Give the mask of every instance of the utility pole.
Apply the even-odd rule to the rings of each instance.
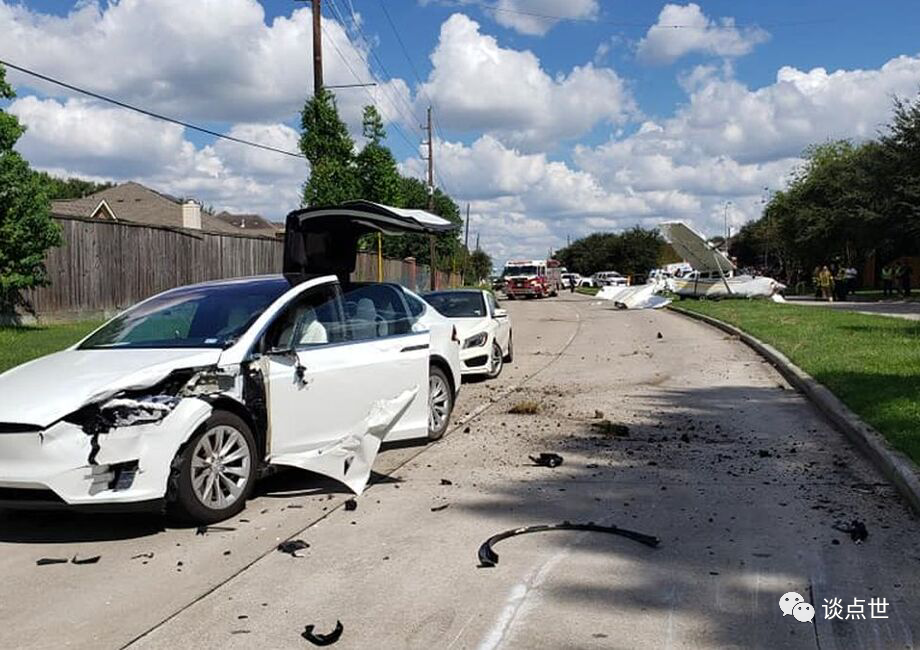
[[[313,73],[314,79],[314,98],[318,95],[323,87],[322,43],[321,8],[321,0],[294,0],[311,2],[312,14]]]
[[[468,243],[469,237],[470,213],[470,205],[471,204],[467,203],[466,217],[465,232],[465,236],[464,245],[466,250],[469,251]]]
[[[314,86],[314,97],[318,96],[323,87],[322,41],[321,35],[322,31],[321,24],[321,0],[311,0],[312,12],[313,62]]]
[[[427,124],[419,127],[425,130],[427,136],[427,140],[421,144],[427,145],[428,151],[427,161],[428,163],[428,175],[427,179],[428,189],[428,211],[433,213],[434,205],[434,181],[433,150],[432,127],[431,106],[429,105],[427,109]],[[436,290],[436,283],[437,277],[435,251],[435,240],[434,235],[430,234],[429,239],[430,265],[430,290]]]

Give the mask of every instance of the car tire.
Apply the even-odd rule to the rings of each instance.
[[[454,397],[449,379],[446,374],[440,367],[432,365],[429,371],[429,416],[428,439],[434,441],[442,438],[448,427],[454,404]]]
[[[509,333],[508,348],[504,357],[504,362],[509,363],[513,362],[514,355],[513,348],[513,337],[511,333]]]
[[[494,339],[490,358],[491,364],[490,369],[486,376],[490,379],[497,378],[501,373],[504,366],[504,356],[502,352],[501,347],[498,342]]]
[[[256,478],[257,445],[249,426],[238,416],[227,411],[216,410],[176,455],[172,464],[174,483],[173,497],[168,506],[169,513],[180,521],[197,524],[211,524],[225,520],[241,511],[252,492]]]

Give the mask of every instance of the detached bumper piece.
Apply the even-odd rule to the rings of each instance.
[[[607,533],[626,537],[647,546],[654,548],[660,544],[660,539],[657,537],[613,526],[604,526],[595,524],[591,522],[584,524],[566,522],[560,524],[538,525],[513,529],[492,536],[481,545],[478,551],[479,568],[488,568],[495,567],[498,563],[499,557],[492,547],[495,543],[511,537],[523,534],[559,530],[572,530]]]

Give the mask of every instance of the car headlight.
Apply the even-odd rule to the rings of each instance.
[[[486,332],[482,332],[468,338],[464,341],[463,348],[467,348],[480,347],[486,345],[488,339],[488,335]]]

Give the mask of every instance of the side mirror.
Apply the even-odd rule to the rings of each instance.
[[[507,318],[508,314],[506,309],[499,308],[494,310],[494,317],[497,318]]]
[[[271,356],[296,356],[295,350],[290,346],[281,346],[277,347],[271,347],[264,353]]]

